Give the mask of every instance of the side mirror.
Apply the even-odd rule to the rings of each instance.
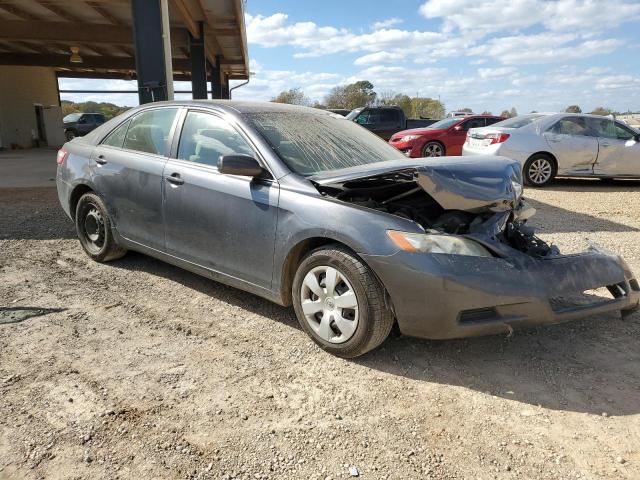
[[[218,167],[219,172],[223,174],[244,176],[251,177],[257,177],[263,173],[263,169],[256,159],[248,155],[236,154],[238,155],[224,155],[219,158]]]

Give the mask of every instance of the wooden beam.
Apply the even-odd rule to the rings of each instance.
[[[121,22],[106,9],[100,2],[94,1],[87,1],[86,4],[92,8],[106,20],[110,23],[118,26]]]
[[[91,56],[81,55],[83,62],[79,64],[72,64],[70,61],[70,55],[61,55],[51,54],[43,55],[39,54],[17,53],[10,53],[0,56],[0,65],[40,66],[83,69],[101,69],[132,70],[136,69],[135,59],[128,57],[117,57]],[[172,63],[176,70],[187,71],[191,68],[188,59],[172,59]]]
[[[37,0],[37,3],[63,19],[70,22],[84,22],[79,17],[62,7],[57,4],[54,4],[47,0]]]
[[[73,71],[60,69],[56,71],[59,78],[85,78],[108,79],[135,80],[136,78],[135,72],[117,71]],[[174,81],[186,81],[190,80],[190,74],[187,72],[184,73],[174,74]]]
[[[1,9],[15,16],[24,20],[31,21],[36,21],[41,18],[13,4],[0,3],[0,9]]]
[[[128,46],[133,44],[132,28],[128,26],[122,26],[98,24],[89,24],[85,23],[74,25],[70,28],[66,28],[66,24],[59,22],[33,21],[3,21],[0,30],[0,39],[15,40],[55,41],[72,44],[79,43],[89,43],[123,45]],[[186,30],[181,28],[171,28],[172,43],[179,46],[188,44],[188,35]]]
[[[183,18],[186,26],[189,31],[194,38],[199,38],[200,34],[200,30],[197,22],[190,11],[184,0],[173,0],[173,3],[177,8]]]

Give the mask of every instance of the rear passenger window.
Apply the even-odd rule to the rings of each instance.
[[[115,129],[103,140],[102,144],[118,148],[122,148],[127,130],[131,120],[127,120]]]
[[[503,120],[500,118],[486,118],[486,125],[489,126]]]
[[[593,134],[592,129],[588,126],[584,117],[567,117],[569,118],[564,118],[557,122],[552,128],[553,133],[580,136],[590,136]]]
[[[214,115],[195,111],[189,111],[186,117],[179,142],[178,157],[180,159],[217,167],[219,158],[223,155],[240,154],[255,156],[255,152],[239,133],[223,119]]]
[[[131,121],[125,137],[123,148],[140,152],[166,156],[168,151],[168,139],[178,108],[161,108],[144,112],[134,117]]]

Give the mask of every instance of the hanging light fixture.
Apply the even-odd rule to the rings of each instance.
[[[71,52],[70,61],[72,63],[83,63],[83,59],[82,58],[79,54],[79,47],[70,47]]]

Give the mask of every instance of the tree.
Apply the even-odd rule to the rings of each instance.
[[[305,96],[303,91],[298,88],[293,88],[288,90],[280,92],[276,97],[272,99],[272,102],[279,103],[298,105],[309,105],[310,103],[309,99]]]
[[[600,107],[595,108],[591,113],[591,114],[605,116],[611,115],[613,113],[611,109],[600,106]]]
[[[510,113],[510,117],[514,117],[518,116],[518,113],[515,107],[512,107],[509,113]]]
[[[491,111],[488,111],[486,110],[482,112],[482,115],[493,115]]]
[[[473,110],[470,108],[467,107],[459,109],[456,111],[468,113],[471,114],[473,113]]]
[[[581,108],[577,105],[571,105],[567,107],[565,111],[567,113],[582,113],[582,112]]]
[[[375,102],[377,95],[373,89],[374,87],[372,83],[366,80],[362,80],[351,84],[334,87],[325,99],[326,108],[334,109],[343,108],[348,109],[352,109],[369,105]]]
[[[445,105],[439,100],[426,97],[415,97],[411,99],[411,105],[412,107],[410,117],[413,118],[419,118],[440,119],[444,117],[445,113]]]
[[[124,112],[131,107],[121,106],[106,102],[100,102],[100,103],[92,101],[76,103],[66,100],[62,100],[61,102],[63,117],[71,113],[102,113],[107,120],[112,118]]]
[[[395,94],[391,92],[384,92],[380,97],[378,102],[382,105],[392,105],[399,106],[404,112],[406,117],[410,117],[412,114],[412,100],[409,96],[399,93]]]

